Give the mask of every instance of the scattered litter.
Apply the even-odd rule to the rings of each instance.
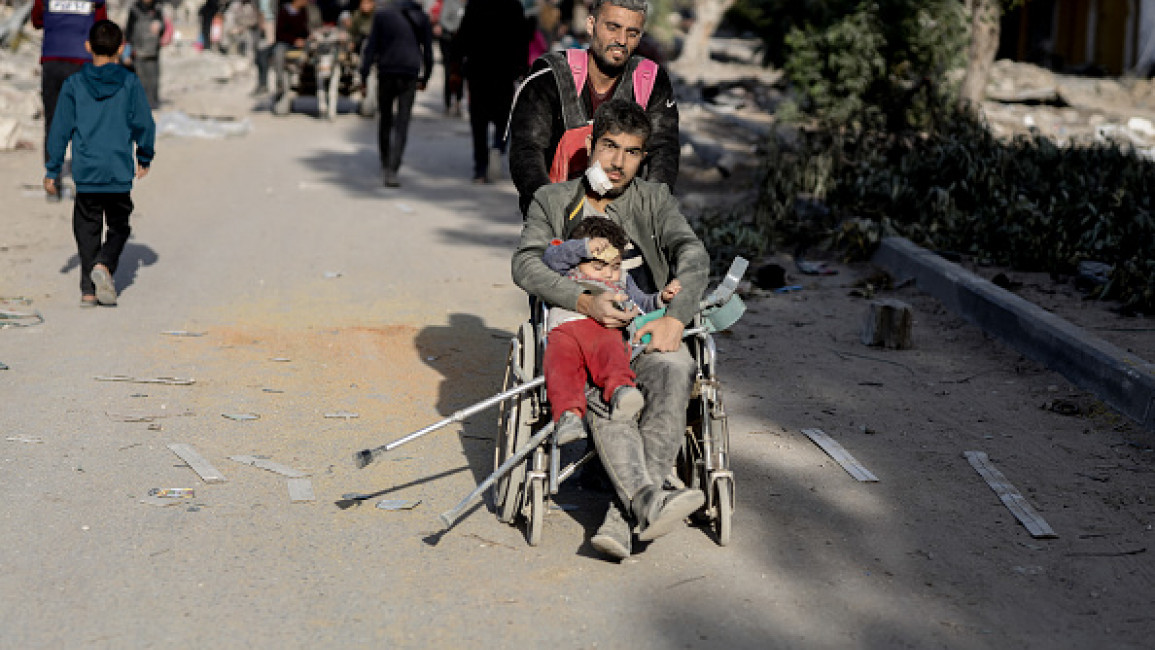
[[[1065,557],[1122,557],[1141,554],[1147,551],[1146,546],[1132,549],[1119,551],[1091,552],[1080,552],[1066,553]]]
[[[284,465],[255,456],[247,455],[228,456],[231,460],[283,475],[292,478],[303,478],[309,476],[309,474]]]
[[[877,482],[878,478],[874,475],[838,443],[821,430],[817,429],[804,429],[800,431],[821,448],[833,459],[837,462],[853,477],[862,482]]]
[[[228,137],[237,137],[247,135],[252,129],[252,125],[249,119],[238,121],[228,118],[224,118],[204,116],[191,116],[181,111],[166,111],[158,115],[156,121],[156,135],[161,136],[171,136],[208,139],[220,139]]]
[[[167,507],[175,505],[180,505],[182,501],[175,499],[158,497],[154,496],[147,496],[139,500],[139,503],[149,505],[160,507]]]
[[[134,398],[146,398],[150,395],[142,393],[134,393],[129,395],[129,397]]]
[[[195,379],[191,378],[165,377],[143,378],[134,377],[123,375],[109,375],[93,377],[98,381],[123,382],[150,384],[181,385],[179,386],[191,385],[195,383]]]
[[[0,309],[0,329],[12,327],[29,327],[38,325],[44,322],[43,316],[37,311],[28,312]]]
[[[359,501],[367,500],[373,497],[372,495],[359,493],[346,493],[342,495],[342,500]]]
[[[269,359],[271,360],[269,361],[278,362],[291,362],[291,359],[287,357],[274,357]]]
[[[822,276],[836,275],[838,271],[828,267],[825,262],[808,262],[800,259],[796,261],[796,267],[799,272],[808,275],[824,275]]]
[[[194,412],[187,410],[181,413],[143,414],[121,414],[105,412],[106,416],[112,421],[130,423],[151,423],[158,419],[170,417],[193,416]]]
[[[383,499],[376,504],[376,508],[384,510],[411,510],[417,507],[421,502],[421,500],[414,501],[401,499]]]
[[[334,279],[342,277],[343,273],[340,271],[330,271],[324,273],[324,278],[329,279]]]
[[[800,285],[790,285],[788,286],[784,286],[774,290],[774,292],[782,294],[795,292],[803,290],[803,287]]]
[[[207,332],[195,332],[184,330],[170,330],[161,332],[162,335],[181,337],[199,337],[204,336]]]
[[[226,482],[225,477],[216,470],[213,466],[189,445],[181,443],[175,443],[167,445],[170,450],[183,460],[207,483],[211,483]]]
[[[485,547],[495,547],[499,546],[513,550],[517,550],[514,547],[482,537],[474,533],[469,533],[464,536],[474,538],[480,542],[480,546]]]
[[[147,429],[153,431],[161,431],[162,429],[162,425],[158,423],[152,423],[148,425]]]
[[[33,437],[23,436],[9,436],[5,439],[8,441],[35,444],[40,444],[44,442],[42,439]]]
[[[1063,399],[1055,399],[1044,403],[1043,408],[1062,415],[1073,416],[1080,415],[1081,411],[1079,405],[1071,401]]]
[[[352,419],[359,418],[359,414],[357,413],[345,411],[336,411],[338,412],[325,413],[323,418],[334,419]]]
[[[9,366],[1,362],[0,363],[0,370],[9,370],[10,368]]]
[[[262,392],[274,394],[280,394],[285,392],[284,390],[271,388],[262,388]]]
[[[307,478],[291,478],[287,480],[287,486],[291,502],[311,502],[316,500],[315,494],[310,480]]]
[[[1040,575],[1045,572],[1043,567],[1038,565],[1026,565],[1024,566],[1016,566],[1012,568],[1012,572],[1021,575]]]
[[[148,495],[153,497],[175,499],[180,499],[195,498],[195,490],[192,488],[153,488],[149,490]]]
[[[261,416],[251,413],[223,413],[222,416],[228,419],[236,421],[247,421],[258,420]]]
[[[1027,529],[1034,538],[1057,538],[1058,536],[1049,525],[1012,484],[1008,482],[1005,476],[991,464],[986,453],[978,451],[965,451],[964,455],[973,467],[986,481],[1002,502]]]

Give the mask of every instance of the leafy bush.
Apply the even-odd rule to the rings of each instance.
[[[1152,203],[1155,192],[1155,164],[1114,143],[1062,149],[1040,135],[1000,142],[983,124],[960,113],[934,134],[894,134],[880,131],[804,132],[797,147],[772,146],[756,224],[770,241],[793,245],[826,241],[845,250],[848,257],[866,258],[885,234],[901,234],[930,249],[949,250],[1021,270],[1073,274],[1079,261],[1094,260],[1114,265],[1109,283],[1098,291],[1099,297],[1120,299],[1126,308],[1155,314],[1155,220]],[[814,211],[799,215],[799,196],[821,199],[830,207],[827,215]]]

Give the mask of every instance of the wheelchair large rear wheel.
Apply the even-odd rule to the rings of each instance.
[[[533,390],[511,398],[500,405],[499,428],[495,452],[495,470],[532,437],[533,413]],[[527,322],[522,325],[511,345],[503,387],[503,392],[533,378],[535,367],[536,344],[532,324]],[[492,494],[499,521],[511,524],[521,509],[525,492],[525,480],[528,461],[524,461],[494,483]]]
[[[718,543],[721,547],[729,545],[731,539],[733,506],[734,502],[732,478],[726,477],[720,477],[715,481],[714,492],[715,503],[714,516],[714,527]]]
[[[545,490],[545,483],[543,478],[532,478],[528,483],[527,507],[528,509],[526,527],[527,542],[531,546],[539,545],[544,524],[544,517],[546,504],[544,496]]]

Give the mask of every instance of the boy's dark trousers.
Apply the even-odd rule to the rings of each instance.
[[[77,193],[75,200],[73,222],[74,235],[77,243],[81,274],[80,285],[82,295],[95,295],[95,286],[89,275],[96,264],[104,264],[114,276],[122,252],[131,233],[129,218],[134,207],[128,192],[120,193]],[[105,222],[108,229],[107,236],[103,238]]]

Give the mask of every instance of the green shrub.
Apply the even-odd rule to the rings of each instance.
[[[778,245],[810,245],[823,242],[842,249],[849,258],[866,258],[885,234],[901,234],[930,249],[952,251],[1021,270],[1072,274],[1080,261],[1095,260],[1115,266],[1109,282],[1097,295],[1120,300],[1126,308],[1155,314],[1155,219],[1152,215],[1152,197],[1155,190],[1155,163],[1136,156],[1131,150],[1108,144],[1063,149],[1039,135],[1000,142],[980,123],[959,113],[935,134],[893,134],[880,131],[803,133],[798,148],[771,147],[755,225],[767,240]],[[824,199],[830,214],[800,218],[795,207],[799,196]]]

